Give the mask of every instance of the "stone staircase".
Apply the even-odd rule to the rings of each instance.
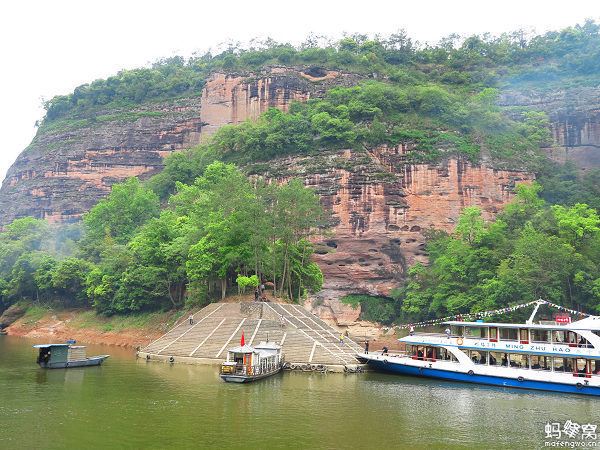
[[[225,360],[228,348],[238,345],[243,332],[247,344],[255,344],[267,340],[281,343],[286,362],[296,365],[350,366],[360,364],[355,355],[363,349],[346,336],[341,343],[339,333],[313,314],[297,304],[245,302],[247,303],[212,303],[194,314],[194,323],[190,325],[187,317],[164,335],[141,350],[139,355],[148,359],[159,359],[186,362],[212,362],[216,363]]]

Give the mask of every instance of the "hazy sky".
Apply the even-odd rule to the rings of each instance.
[[[253,37],[272,37],[280,41],[299,43],[310,32],[337,36],[344,32],[389,33],[404,27],[415,40],[433,42],[453,32],[464,34],[488,32],[496,33],[522,28],[540,32],[583,22],[587,18],[600,19],[600,0],[445,0],[411,1],[304,0],[221,1],[183,0],[156,1],[152,0],[76,0],[5,0],[0,5],[0,47],[2,58],[0,73],[0,130],[2,139],[0,154],[0,180],[22,149],[26,147],[35,133],[34,122],[42,117],[41,99],[70,92],[78,85],[111,75],[121,69],[139,67],[159,58],[179,54],[187,56],[195,51],[208,49],[228,40],[247,41]]]

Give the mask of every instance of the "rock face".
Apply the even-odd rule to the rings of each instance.
[[[199,98],[182,100],[171,104],[163,103],[138,108],[134,110],[105,112],[98,115],[94,121],[84,120],[70,122],[63,125],[41,130],[30,145],[18,158],[9,170],[0,190],[0,225],[22,216],[31,216],[56,221],[72,221],[77,219],[110,191],[111,185],[132,176],[145,176],[161,169],[163,157],[174,151],[186,148],[198,142],[201,129],[201,122],[198,112],[201,103]]]
[[[18,217],[31,216],[56,221],[75,221],[108,193],[112,185],[132,176],[147,177],[161,169],[164,157],[172,152],[192,147],[224,125],[254,118],[272,106],[286,111],[292,101],[305,101],[312,96],[319,96],[332,84],[350,84],[357,79],[352,76],[331,71],[304,71],[282,68],[271,68],[260,74],[246,75],[213,74],[198,96],[174,101],[145,104],[132,109],[113,109],[97,112],[92,119],[72,118],[43,126],[30,145],[18,158],[9,170],[0,190],[0,225],[8,223]]]
[[[479,206],[489,220],[513,197],[516,183],[531,182],[534,175],[521,172],[497,170],[484,166],[475,166],[465,161],[453,158],[436,165],[408,164],[405,157],[410,150],[405,145],[392,148],[383,147],[368,151],[344,150],[314,157],[292,158],[272,163],[272,174],[266,174],[283,180],[291,176],[304,177],[306,185],[314,188],[320,195],[323,203],[331,212],[332,235],[322,237],[317,244],[316,259],[323,271],[326,279],[325,288],[319,295],[320,299],[335,298],[344,292],[361,292],[378,295],[386,295],[399,284],[408,267],[418,261],[425,262],[424,245],[424,232],[433,228],[451,231],[462,209],[467,206]],[[354,312],[346,311],[352,316]]]
[[[353,85],[359,80],[356,76],[318,69],[270,68],[259,74],[214,74],[197,96],[169,101],[144,104],[135,108],[100,111],[92,118],[75,118],[46,124],[10,169],[0,191],[0,225],[28,215],[55,221],[74,221],[109,192],[113,184],[131,176],[147,177],[161,169],[165,155],[196,145],[224,125],[255,118],[269,107],[287,110],[292,101],[302,101],[321,96],[332,85]],[[387,295],[414,262],[424,260],[424,232],[431,228],[451,230],[464,206],[477,205],[489,219],[512,197],[515,184],[532,181],[533,175],[521,172],[496,170],[483,164],[478,166],[451,157],[436,165],[410,164],[407,159],[410,148],[400,146],[392,148],[383,147],[369,150],[343,150],[312,156],[278,159],[254,172],[280,181],[296,176],[304,178],[305,184],[316,189],[331,214],[332,231],[317,242],[317,259],[326,277],[325,288],[314,301],[320,309],[329,308],[332,315],[348,322],[355,320],[359,311],[345,309],[346,305],[325,302],[349,291]],[[513,107],[529,106],[548,111],[556,143],[550,150],[555,158],[573,160],[583,168],[600,167],[600,88],[578,93],[564,91],[546,95],[509,91],[503,93],[502,104]]]
[[[550,118],[553,143],[547,150],[554,159],[560,162],[571,161],[583,170],[600,168],[600,87],[580,87],[553,91],[529,90],[509,90],[503,93],[501,100],[501,105],[513,107],[528,107],[546,112]]]

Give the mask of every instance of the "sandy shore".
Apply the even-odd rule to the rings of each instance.
[[[87,310],[67,310],[63,311],[50,311],[41,317],[34,320],[26,315],[7,328],[8,335],[24,337],[51,342],[63,342],[70,339],[74,339],[81,343],[96,344],[107,344],[133,348],[142,347],[161,336],[173,325],[175,313],[163,313],[154,315],[147,323],[141,325],[129,326],[125,323],[120,323],[114,319],[98,316]]]

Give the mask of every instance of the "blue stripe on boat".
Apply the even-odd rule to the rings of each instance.
[[[519,388],[559,392],[600,396],[600,387],[583,385],[580,389],[575,385],[564,384],[560,383],[525,380],[521,382],[516,379],[487,375],[461,373],[429,368],[409,366],[390,362],[386,363],[378,360],[368,360],[368,364],[375,369],[387,372],[415,376],[426,377],[454,381],[474,383],[505,387]]]

